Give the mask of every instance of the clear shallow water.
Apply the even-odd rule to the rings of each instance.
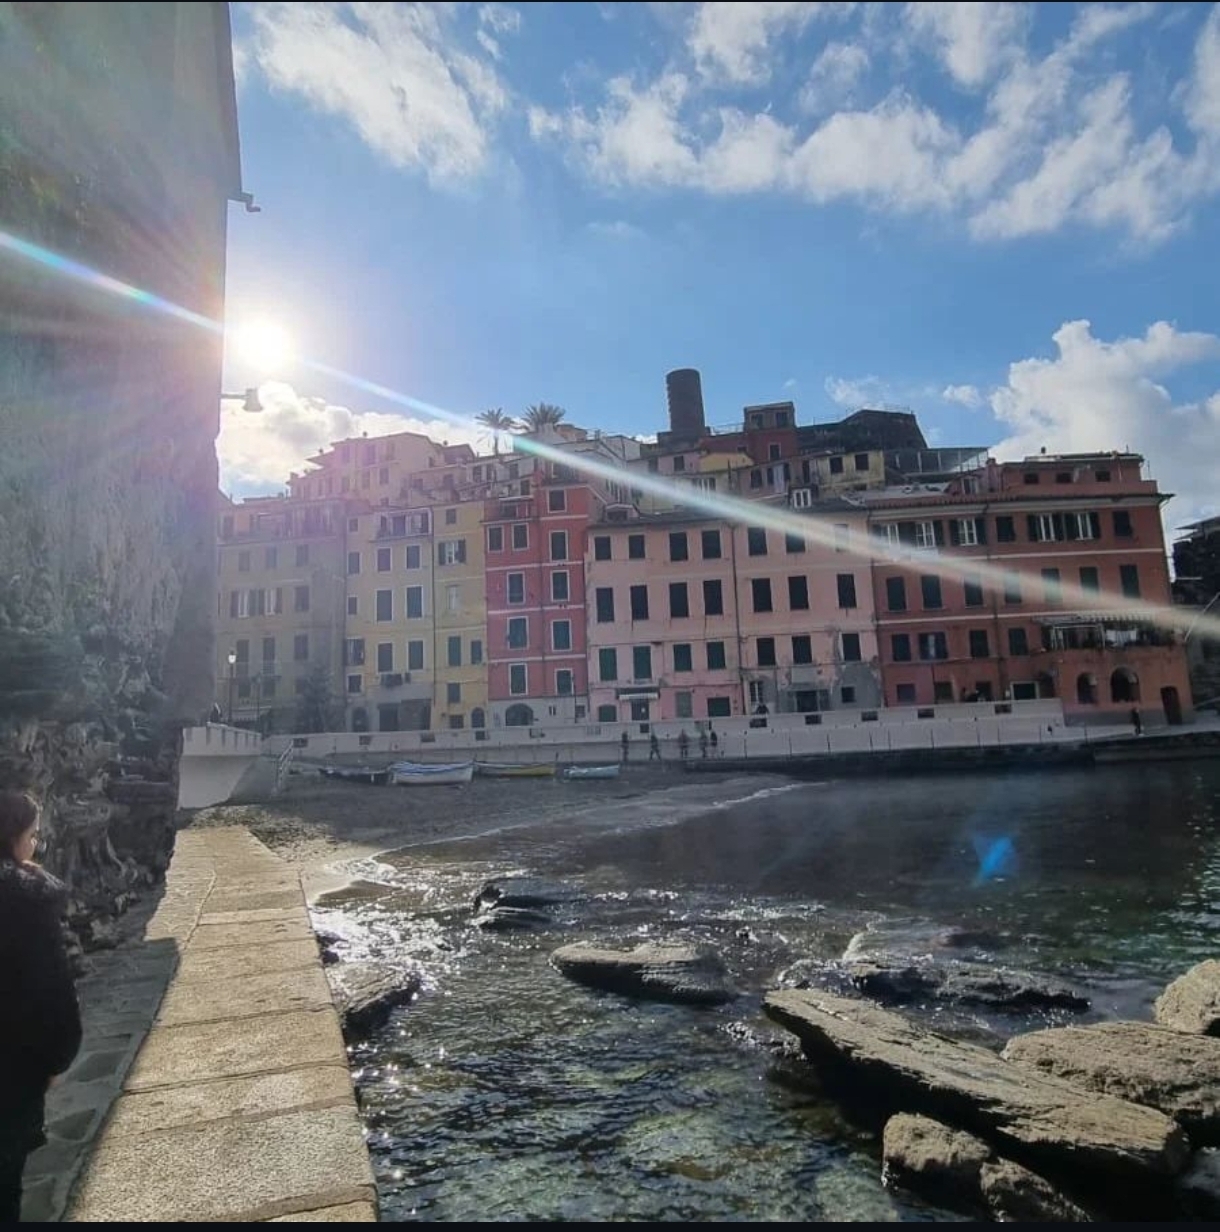
[[[373,887],[322,913],[321,923],[349,937],[351,955],[374,954],[418,967],[426,990],[354,1056],[386,1220],[674,1221],[923,1220],[947,1216],[897,1199],[880,1188],[875,1133],[853,1125],[820,1093],[810,1068],[766,1046],[785,1037],[760,1014],[759,997],[797,959],[838,959],[854,934],[870,927],[915,953],[940,927],[961,926],[987,933],[1003,963],[1066,975],[1094,999],[1088,1019],[1148,1015],[1158,989],[1182,969],[1220,951],[1220,764],[1201,761],[1085,771],[765,786],[749,778],[691,786],[476,839],[414,848],[386,858]],[[629,1001],[567,983],[546,962],[556,945],[587,939],[623,945],[642,938],[713,943],[723,954],[743,995],[714,1010]],[[538,932],[484,933],[471,926],[471,901],[485,879],[513,873],[537,874],[575,888],[582,897],[554,911],[555,926]],[[1007,1032],[1043,1023],[991,1020],[978,1025]]]

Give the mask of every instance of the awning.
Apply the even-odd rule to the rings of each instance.
[[[627,689],[623,690],[616,690],[616,699],[622,701],[650,700],[659,700],[660,696],[659,689]]]
[[[1101,611],[1099,612],[1066,612],[1058,614],[1045,614],[1034,617],[1035,623],[1050,626],[1085,625],[1093,624],[1144,625],[1152,623],[1150,617],[1143,612]]]

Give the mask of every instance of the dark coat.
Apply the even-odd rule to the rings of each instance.
[[[67,896],[63,884],[40,868],[0,858],[0,1014],[0,1131],[7,1140],[18,1139],[34,1146],[41,1140],[44,1099],[51,1078],[69,1068],[82,1043],[80,1011],[62,925]]]

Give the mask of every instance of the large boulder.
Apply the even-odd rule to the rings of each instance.
[[[981,1201],[992,1218],[999,1222],[1091,1222],[1093,1218],[1085,1209],[1070,1199],[1044,1178],[1014,1162],[1004,1159],[994,1159],[983,1164],[978,1178]]]
[[[1075,1083],[1086,1088],[1159,1109],[1176,1119],[1196,1142],[1213,1142],[1220,1139],[1220,1040],[1179,1032],[1145,1023],[1119,1022],[1077,1027],[1054,1028],[1014,1037],[1003,1050],[1004,1058],[1018,1065]]]
[[[630,950],[615,950],[579,943],[559,948],[551,955],[551,962],[564,976],[589,986],[634,996],[699,1004],[719,1004],[733,999],[736,995],[720,957],[706,948],[645,943]]]
[[[928,1199],[957,1207],[977,1205],[979,1195],[979,1179],[981,1168],[994,1155],[990,1145],[973,1135],[920,1115],[901,1113],[888,1118],[883,1131],[883,1161],[882,1180],[885,1185],[909,1190]]]
[[[393,1009],[414,999],[421,987],[417,974],[383,963],[361,962],[328,967],[327,973],[336,1007],[339,1011],[344,1035],[349,1039],[365,1036],[384,1022]]]
[[[1155,1019],[1161,1025],[1178,1031],[1220,1037],[1220,960],[1208,960],[1197,965],[1172,982],[1155,1002]]]
[[[797,1035],[808,1058],[831,1072],[846,1072],[889,1102],[947,1120],[979,1134],[1024,1162],[1070,1168],[1097,1181],[1168,1178],[1182,1171],[1190,1151],[1181,1128],[1163,1113],[1108,1096],[1091,1093],[1052,1077],[1044,1077],[1007,1062],[986,1049],[955,1041],[921,1028],[901,1016],[868,1003],[814,991],[781,990],[767,994],[763,1003],[767,1015]]]

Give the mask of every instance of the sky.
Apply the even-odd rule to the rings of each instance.
[[[922,4],[754,3],[233,4],[244,183],[262,210],[230,213],[226,391],[262,384],[267,411],[255,416],[226,401],[219,444],[224,488],[238,495],[276,491],[312,451],[344,435],[415,427],[447,441],[478,440],[467,419],[492,406],[517,415],[534,401],[558,402],[583,427],[648,435],[665,426],[665,372],[683,366],[701,370],[709,425],[739,422],[743,405],[791,398],[801,423],[828,421],[862,405],[913,408],[932,443],[992,446],[997,458],[1107,448],[1143,451],[1170,502],[1168,529],[1220,507],[1220,4]],[[313,361],[464,417],[429,425],[427,416],[302,361]],[[284,359],[265,338],[277,329],[290,338],[296,358]]]

